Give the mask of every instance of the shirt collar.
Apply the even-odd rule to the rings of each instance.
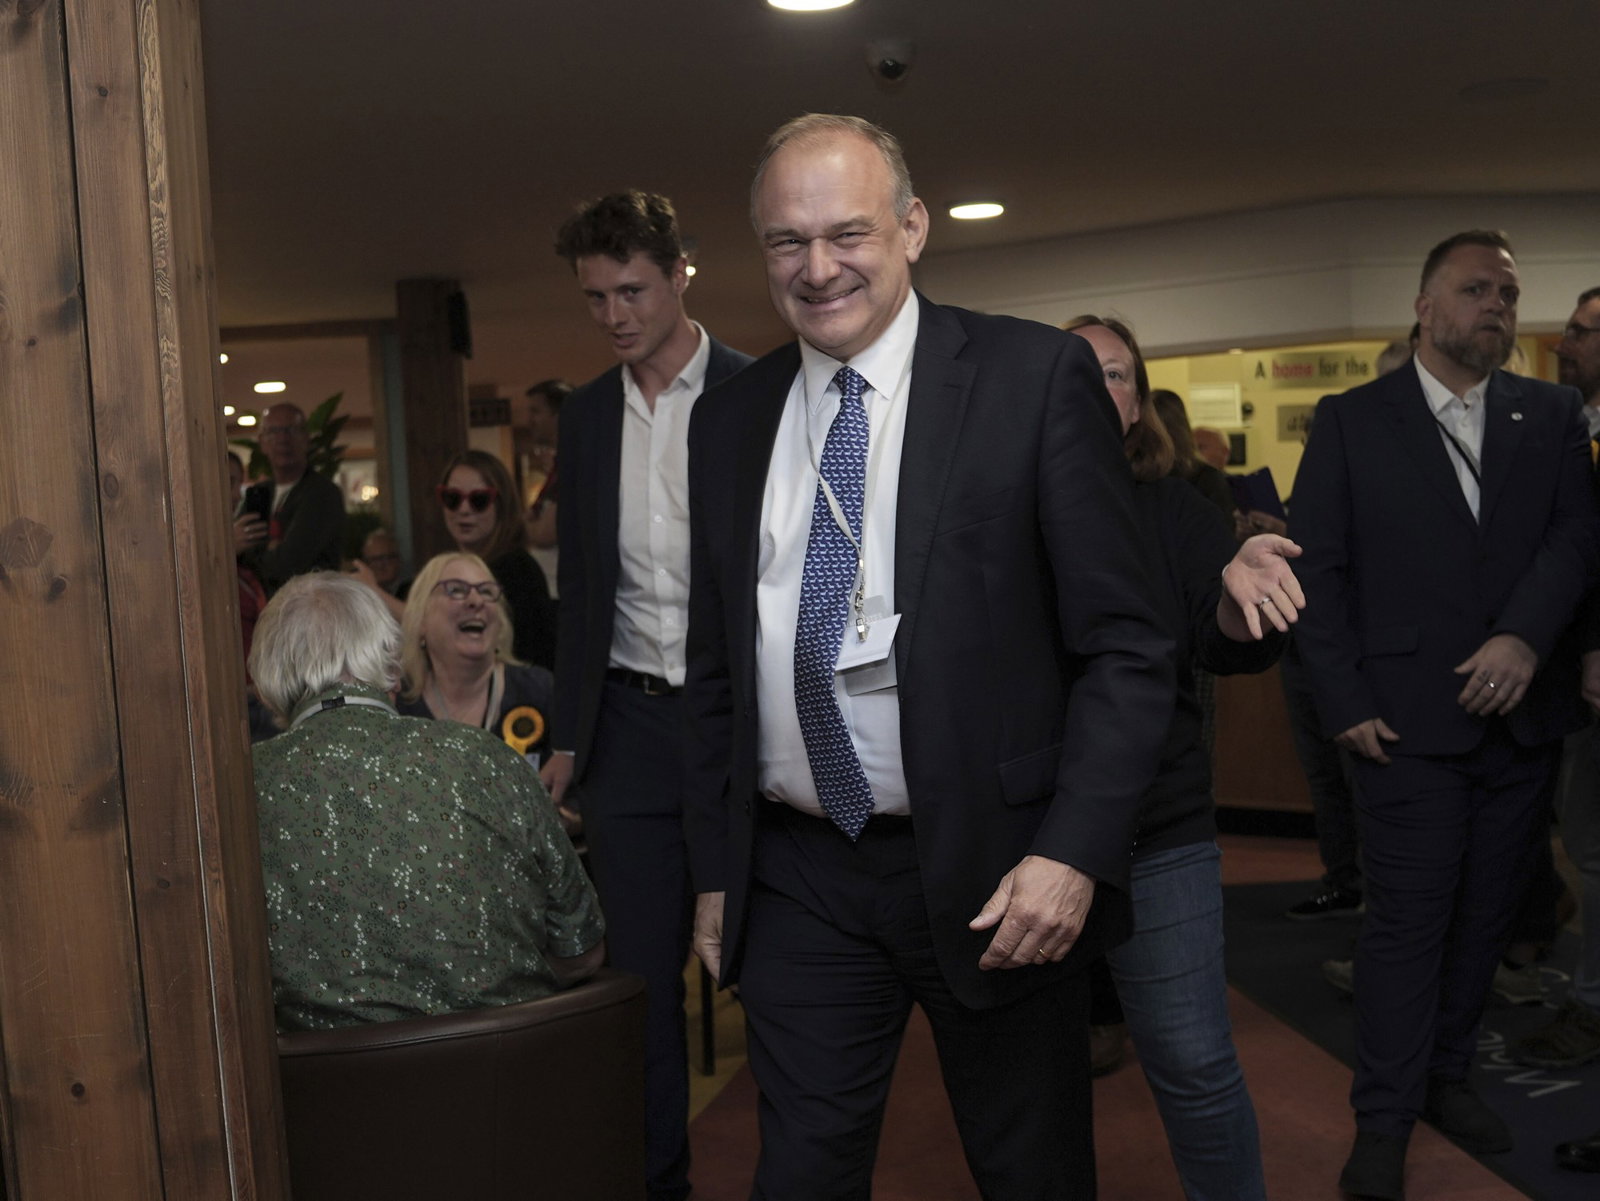
[[[1468,410],[1483,403],[1490,377],[1486,375],[1458,398],[1449,388],[1430,373],[1422,363],[1420,357],[1414,355],[1412,360],[1431,411],[1437,416],[1454,400],[1460,400]]]
[[[908,291],[907,297],[895,317],[877,340],[850,360],[849,365],[863,377],[873,392],[886,398],[893,398],[898,394],[909,371],[920,322],[920,308],[915,291]],[[806,403],[813,412],[821,405],[823,396],[839,369],[846,364],[801,339],[799,343],[805,386]]]
[[[704,328],[691,321],[699,337],[696,349],[679,373],[663,391],[682,388],[695,397],[703,391],[710,353],[710,339]],[[622,369],[626,388],[642,395],[629,365],[624,364]]]

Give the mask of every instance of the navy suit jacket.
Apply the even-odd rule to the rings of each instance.
[[[1479,521],[1472,516],[1412,363],[1366,385],[1320,401],[1297,479],[1289,533],[1305,550],[1295,566],[1308,600],[1295,634],[1325,730],[1331,737],[1370,718],[1382,718],[1399,736],[1390,753],[1448,755],[1470,752],[1482,739],[1488,719],[1471,715],[1456,702],[1465,680],[1453,671],[1493,634],[1514,633],[1533,647],[1540,664],[1526,697],[1506,720],[1517,742],[1531,747],[1560,737],[1582,724],[1572,619],[1600,564],[1600,526],[1581,399],[1575,390],[1496,371],[1487,386]]]
[[[549,746],[576,753],[574,781],[580,783],[586,770],[599,712],[612,639],[618,574],[619,484],[624,399],[620,364],[574,392],[562,405],[558,451],[562,489],[558,511],[558,627],[555,674],[556,694]],[[707,390],[751,362],[751,358],[711,338],[705,385]]]
[[[920,323],[912,364],[896,517],[894,603],[902,618],[895,641],[902,749],[926,901],[941,970],[958,998],[976,1008],[1019,996],[1087,960],[1076,951],[1061,965],[981,973],[977,963],[993,934],[966,928],[1006,873],[1030,852],[1071,864],[1102,881],[1083,949],[1109,928],[1125,927],[1130,848],[1139,802],[1151,781],[1173,707],[1172,644],[1151,606],[1119,424],[1092,351],[1082,339],[1039,324],[932,305],[919,297]],[[724,891],[723,981],[737,979],[757,805],[773,803],[757,798],[756,588],[762,502],[774,438],[801,356],[790,343],[700,399],[690,435],[692,574],[686,707],[689,719],[685,814],[696,891]]]

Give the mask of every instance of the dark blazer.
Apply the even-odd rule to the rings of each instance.
[[[251,567],[271,594],[296,575],[318,570],[339,570],[342,564],[345,511],[342,492],[334,482],[309,469],[286,497],[276,517],[284,531],[278,545],[270,549],[264,546],[240,557]],[[250,485],[241,506],[244,511],[270,514],[274,485],[270,480]]]
[[[979,1008],[1031,990],[1068,968],[981,972],[976,965],[992,934],[966,928],[1004,875],[1030,852],[1070,863],[1100,880],[1094,925],[1125,921],[1129,852],[1138,804],[1151,780],[1174,703],[1171,646],[1150,605],[1119,424],[1088,344],[1044,325],[931,305],[922,298],[904,435],[895,539],[895,609],[903,616],[895,641],[902,747],[927,905],[942,973],[962,1002]],[[699,400],[690,427],[692,585],[686,701],[690,725],[685,812],[696,891],[726,890],[723,939],[724,981],[737,979],[757,804],[757,704],[755,665],[757,557],[762,500],[774,436],[801,357],[790,343]]]
[[[1581,725],[1574,635],[1568,633],[1578,604],[1600,569],[1600,526],[1581,400],[1575,390],[1496,371],[1487,389],[1479,521],[1473,518],[1412,364],[1368,384],[1320,402],[1297,479],[1289,533],[1305,550],[1294,566],[1308,598],[1296,635],[1325,730],[1331,736],[1379,716],[1399,735],[1394,752],[1423,755],[1462,754],[1482,739],[1488,720],[1468,713],[1456,701],[1465,681],[1453,671],[1494,633],[1513,633],[1529,643],[1540,666],[1524,700],[1506,721],[1513,738],[1531,747],[1560,737]]]
[[[555,671],[557,687],[549,745],[576,753],[574,781],[583,779],[598,717],[612,639],[619,562],[618,539],[619,517],[618,497],[624,403],[621,365],[615,366],[571,394],[562,406],[557,460],[562,474],[562,492],[558,512],[558,628]],[[712,338],[705,385],[710,388],[754,360]]]

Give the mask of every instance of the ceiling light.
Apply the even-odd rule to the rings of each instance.
[[[686,266],[686,275],[693,278],[697,273],[697,268],[692,264]]]
[[[246,413],[239,416],[237,420],[238,425],[244,427],[252,427],[256,425],[257,419],[254,414]]]
[[[1005,211],[1003,205],[993,202],[976,202],[952,206],[949,210],[949,215],[953,218],[960,220],[977,220],[988,219],[1000,216]]]
[[[1243,348],[1236,347],[1227,349],[1227,353],[1231,355],[1243,355]]]
[[[846,7],[855,0],[767,0],[769,6],[780,10],[801,12],[824,11]]]
[[[264,381],[255,383],[252,389],[259,394],[272,394],[281,393],[286,390],[286,384],[281,381]]]
[[[229,362],[229,355],[225,352],[221,352],[219,355],[219,363],[224,365]]]
[[[230,417],[234,415],[236,411],[234,406],[230,405],[223,405],[223,415]]]

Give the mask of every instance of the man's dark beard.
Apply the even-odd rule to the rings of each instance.
[[[1515,343],[1514,331],[1508,331],[1492,346],[1487,346],[1477,340],[1477,334],[1484,331],[1473,330],[1464,337],[1454,337],[1443,340],[1434,339],[1434,347],[1439,353],[1465,369],[1479,375],[1486,375],[1505,364]]]

